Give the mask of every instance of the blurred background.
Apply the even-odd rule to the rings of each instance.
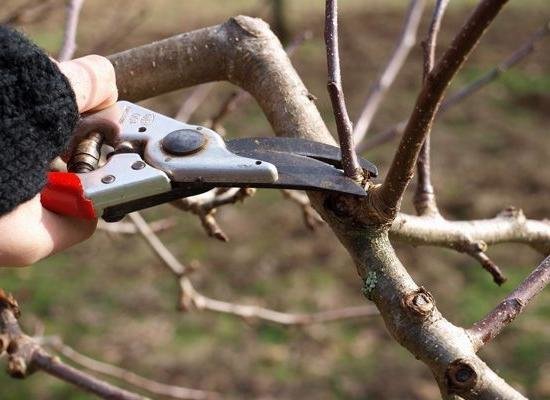
[[[27,269],[0,269],[0,287],[15,294],[23,310],[22,324],[29,333],[44,330],[44,335],[58,335],[69,345],[88,356],[126,368],[157,381],[219,392],[224,398],[291,399],[439,399],[439,392],[429,370],[390,337],[378,316],[302,327],[287,327],[204,311],[180,312],[176,306],[178,290],[176,282],[139,235],[109,234],[100,230],[89,241]],[[365,304],[353,263],[326,225],[312,231],[304,225],[300,209],[276,191],[262,190],[239,205],[221,208],[216,216],[230,240],[227,244],[208,237],[196,217],[165,205],[144,212],[147,221],[173,217],[177,225],[158,234],[183,263],[199,266],[191,278],[199,292],[220,300],[259,305],[287,312],[309,312]],[[489,219],[510,204],[522,209],[529,218],[544,219],[550,217],[550,133],[550,37],[541,41],[533,54],[473,97],[456,106],[436,123],[432,138],[434,183],[443,215],[450,219]],[[106,55],[191,30],[224,22],[230,16],[244,14],[265,18],[287,43],[305,32],[311,33],[292,55],[293,63],[312,95],[330,129],[335,132],[326,86],[326,65],[323,37],[324,1],[283,1],[278,18],[274,0],[217,1],[213,0],[88,0],[83,5],[77,37],[77,56],[92,53]],[[438,248],[418,248],[396,243],[396,250],[416,282],[431,290],[442,313],[454,323],[467,327],[485,314],[539,263],[542,256],[526,246],[507,244],[491,247],[488,253],[509,278],[501,288],[469,256]],[[352,121],[357,118],[370,86],[384,66],[400,33],[408,1],[343,0],[340,6],[340,40],[344,88]],[[507,381],[534,399],[550,398],[550,295],[547,291],[538,296],[523,315],[482,351],[482,357]],[[550,18],[548,0],[525,0],[507,5],[452,85],[451,91],[465,85],[506,58]],[[417,44],[376,117],[370,132],[378,132],[408,116],[420,86],[422,56]],[[62,41],[65,1],[43,0],[39,9],[21,14],[12,22],[55,57]],[[0,373],[0,398],[5,399],[88,399],[93,397],[41,373],[20,382]],[[270,135],[270,128],[256,103],[247,101],[222,122],[228,137]],[[452,0],[443,22],[437,49],[444,49],[476,2]],[[210,120],[235,87],[217,82],[190,120],[198,124]],[[155,110],[174,116],[193,88],[143,102]],[[379,166],[383,178],[396,145],[396,141],[368,150],[365,156]],[[29,1],[2,0],[0,22],[12,16]],[[428,2],[419,32],[420,39],[426,35],[433,2]],[[413,213],[410,198],[404,202],[404,210]]]

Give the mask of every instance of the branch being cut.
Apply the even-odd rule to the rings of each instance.
[[[440,117],[442,115],[454,106],[476,93],[487,85],[500,77],[501,75],[524,59],[534,51],[536,50],[536,45],[550,33],[550,22],[547,23],[533,33],[526,42],[519,47],[509,56],[499,64],[452,94],[442,102],[441,106],[437,112],[436,117]],[[372,136],[365,142],[358,144],[358,151],[363,152],[368,148],[373,148],[386,143],[403,134],[407,121],[401,121],[393,126]]]
[[[530,301],[541,291],[546,287],[550,280],[550,256],[547,256],[540,264],[518,287],[481,320],[473,325],[468,331],[472,339],[477,350],[495,337],[520,314]]]
[[[340,60],[338,42],[338,27],[337,0],[326,0],[325,21],[325,40],[327,57],[328,79],[327,87],[330,97],[335,118],[342,157],[342,164],[345,175],[359,182],[363,180],[363,173],[361,168],[355,151],[354,138],[352,132],[352,125],[348,115],[342,86],[340,66]]]
[[[21,329],[17,320],[20,314],[18,304],[12,296],[0,289],[0,354],[5,351],[8,353],[8,365],[7,372],[14,378],[25,378],[37,370],[41,370],[61,380],[74,385],[83,390],[105,399],[134,400],[146,400],[142,396],[114,386],[65,364],[58,359],[48,354],[37,341],[24,333]]]
[[[413,201],[416,210],[418,215],[426,215],[439,216],[439,211],[437,205],[433,186],[431,182],[430,151],[430,130],[429,128],[419,154],[416,165],[417,171],[417,184]],[[439,33],[441,22],[449,0],[437,0],[430,25],[427,39],[422,43],[424,51],[423,78],[423,84],[425,85],[428,78],[433,69],[435,62],[435,53],[438,33]]]
[[[451,80],[462,65],[485,31],[507,1],[508,0],[482,0],[468,19],[427,78],[410,117],[408,123],[385,180],[380,190],[380,199],[385,211],[390,217],[394,217],[399,207],[403,194],[411,179],[418,155],[425,139],[429,134],[436,113],[445,91]]]
[[[140,376],[131,371],[93,359],[76,351],[71,347],[67,345],[58,337],[42,337],[34,339],[54,350],[73,362],[88,370],[107,376],[115,378],[153,394],[178,399],[201,400],[219,398],[216,393],[165,384]]]
[[[353,131],[354,140],[357,148],[361,143],[366,135],[372,121],[384,97],[388,91],[405,62],[416,41],[416,36],[418,28],[424,8],[425,0],[411,0],[404,22],[404,26],[396,47],[390,59],[379,78],[372,86],[360,115],[355,124]]]
[[[58,61],[65,61],[69,60],[73,57],[76,50],[76,38],[79,18],[80,12],[84,2],[84,0],[67,0],[65,23],[62,46],[58,56]]]

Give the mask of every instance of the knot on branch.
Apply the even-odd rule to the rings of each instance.
[[[228,22],[233,26],[240,31],[240,33],[248,36],[257,38],[263,35],[268,31],[271,32],[269,26],[266,22],[259,18],[250,17],[248,16],[241,15],[229,18]]]
[[[425,319],[430,316],[435,308],[435,301],[433,297],[427,290],[420,286],[418,289],[402,298],[402,305],[405,310],[411,315],[417,318]]]
[[[385,227],[389,227],[395,218],[397,211],[396,209],[387,209],[379,198],[379,191],[380,185],[369,185],[367,197],[361,197],[339,194],[331,194],[326,196],[324,203],[324,207],[340,220],[350,225],[362,227],[376,225]]]
[[[445,374],[448,392],[456,394],[463,394],[474,388],[477,382],[478,376],[473,366],[466,359],[456,359],[448,365]]]
[[[511,218],[516,220],[519,222],[524,222],[526,219],[525,215],[522,209],[514,207],[515,206],[510,206],[502,210],[498,215],[498,217],[507,218]]]
[[[0,289],[0,312],[6,309],[10,311],[16,317],[14,318],[19,318],[20,314],[20,311],[19,306],[17,302],[13,296],[9,293],[7,293],[2,289]]]

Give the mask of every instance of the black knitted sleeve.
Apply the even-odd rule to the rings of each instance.
[[[18,205],[30,199],[40,192],[45,183],[48,164],[65,148],[79,116],[75,95],[67,79],[45,53],[20,33],[5,26],[0,26],[0,216],[9,212]]]

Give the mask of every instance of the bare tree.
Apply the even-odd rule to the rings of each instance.
[[[550,253],[550,222],[527,219],[520,210],[508,208],[494,218],[466,221],[451,221],[440,217],[429,176],[429,150],[427,143],[435,117],[440,109],[448,85],[505,4],[507,0],[481,0],[438,59],[435,55],[437,35],[446,1],[437,1],[427,36],[422,86],[401,137],[388,172],[381,184],[368,183],[366,198],[314,192],[308,193],[312,205],[323,218],[349,253],[361,280],[363,296],[374,304],[393,338],[413,355],[429,367],[444,399],[521,399],[525,397],[493,371],[478,355],[479,350],[502,331],[550,281],[550,257],[545,258],[522,283],[480,321],[466,328],[453,324],[437,309],[434,298],[428,289],[417,285],[395,253],[389,238],[419,245],[447,247],[471,255],[501,283],[504,275],[485,253],[488,246],[500,243],[517,242],[532,247],[545,256]],[[276,135],[289,135],[334,144],[334,140],[325,125],[308,91],[295,71],[278,39],[261,20],[238,15],[222,24],[205,28],[109,56],[115,66],[121,99],[137,101],[181,88],[222,80],[229,81],[251,94],[261,107]],[[226,313],[246,318],[260,318],[284,324],[305,324],[374,315],[373,308],[350,309],[309,315],[281,313],[277,311],[214,300],[198,293],[192,285],[189,276],[193,269],[180,263],[166,248],[139,214],[134,214],[131,221],[179,283],[181,309],[194,308]],[[352,129],[347,117],[340,81],[335,1],[327,1],[327,56],[330,76],[329,83],[341,143],[346,143],[347,173],[355,177]],[[0,327],[3,345],[14,359],[9,345],[23,337],[14,320],[17,308],[9,297],[5,296]],[[420,195],[430,194],[428,202],[418,209],[418,216],[400,213],[400,205],[418,164]],[[201,216],[218,206],[219,194],[213,193],[209,199],[187,208]]]

